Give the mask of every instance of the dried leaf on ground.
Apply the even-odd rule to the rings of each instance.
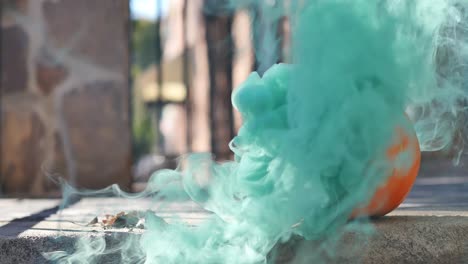
[[[101,224],[104,228],[142,228],[142,218],[138,212],[137,211],[133,211],[128,213],[122,212],[121,212],[115,215],[106,215]]]

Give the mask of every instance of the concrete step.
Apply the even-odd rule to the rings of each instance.
[[[386,217],[372,220],[375,226],[376,231],[367,242],[351,232],[346,234],[336,250],[331,253],[337,253],[333,259],[321,255],[331,263],[468,263],[468,177],[453,176],[440,178],[434,177],[420,178],[403,205]],[[137,235],[142,231],[125,229],[105,229],[95,226],[86,226],[94,217],[106,214],[116,214],[122,211],[128,212],[151,209],[156,211],[169,222],[175,219],[182,219],[191,225],[197,225],[209,215],[192,202],[180,202],[163,207],[148,200],[131,201],[117,198],[85,198],[62,210],[58,208],[59,200],[30,200],[0,199],[0,207],[4,213],[0,217],[0,263],[47,263],[41,253],[59,250],[72,250],[76,237],[87,236],[103,236],[112,244],[117,232],[120,236]],[[315,263],[313,259],[305,258],[311,250],[317,248],[317,242],[305,241],[294,239],[287,244],[278,246],[278,254],[277,263]],[[102,262],[116,262],[116,256],[108,256]]]

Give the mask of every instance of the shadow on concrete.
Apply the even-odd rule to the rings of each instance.
[[[69,204],[62,208],[58,205],[38,212],[25,217],[13,219],[9,223],[4,225],[0,227],[0,236],[13,237],[18,237],[22,233],[31,228],[38,223],[44,220],[52,215],[57,213],[61,209],[68,207],[78,202],[81,199],[78,198],[74,199],[70,199]]]

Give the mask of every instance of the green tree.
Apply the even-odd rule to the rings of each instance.
[[[150,21],[146,20],[134,20],[133,23],[133,64],[141,69],[145,69],[152,64],[159,64],[162,57],[162,52],[158,47],[160,39],[159,28],[159,22]]]
[[[144,20],[133,20],[132,37],[132,67],[131,65],[132,75],[134,80],[151,65],[159,63],[162,57],[162,52],[159,45],[160,38],[159,29],[159,22]],[[137,160],[144,155],[152,152],[157,136],[154,121],[151,116],[151,112],[149,112],[136,89],[135,82],[133,85],[133,122],[132,126],[133,132],[133,148],[135,160]]]

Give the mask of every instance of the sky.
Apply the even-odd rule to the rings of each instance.
[[[132,18],[136,19],[140,19],[155,20],[158,16],[159,11],[158,10],[158,6],[162,7],[162,14],[164,17],[167,13],[169,8],[169,0],[131,0],[130,3]]]

